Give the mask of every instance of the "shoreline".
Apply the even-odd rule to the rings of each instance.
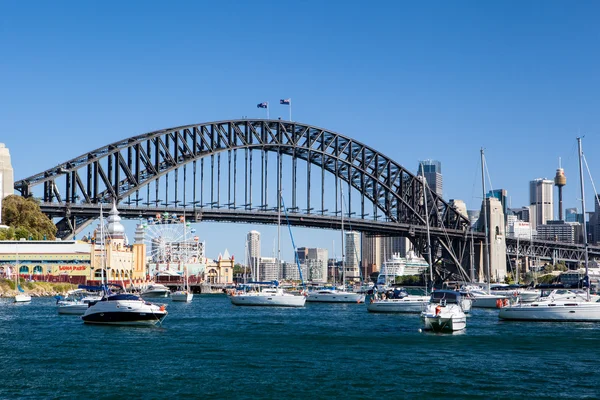
[[[34,281],[35,282],[27,281],[25,282],[21,281],[21,286],[24,290],[24,292],[32,297],[52,297],[58,295],[65,295],[67,291],[77,288],[77,285],[68,283],[38,282]],[[0,279],[0,298],[10,298],[19,293],[15,288],[15,284],[14,281],[5,279]]]

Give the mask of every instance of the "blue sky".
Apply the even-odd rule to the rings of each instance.
[[[415,172],[418,160],[430,158],[442,161],[445,198],[463,198],[470,209],[480,207],[479,149],[484,146],[493,187],[507,189],[514,207],[528,204],[528,180],[540,177],[553,178],[560,156],[568,179],[564,197],[565,207],[579,207],[576,136],[585,134],[584,149],[594,177],[600,177],[600,164],[594,150],[599,148],[600,38],[600,4],[592,1],[415,2],[229,1],[168,2],[66,1],[54,2],[2,1],[0,7],[0,140],[10,148],[16,179],[24,178],[108,143],[148,131],[187,124],[241,117],[264,117],[264,111],[256,108],[257,102],[272,102],[271,117],[287,116],[287,108],[276,104],[280,98],[293,98],[293,119],[339,132],[371,146]],[[274,228],[223,224],[198,225],[198,233],[210,232],[209,255],[215,256],[227,246],[232,254],[243,254],[243,235],[254,227],[263,232],[263,251],[270,254]],[[331,248],[331,241],[340,239],[338,233],[297,229],[296,244]],[[592,208],[592,187],[587,185],[588,209]]]

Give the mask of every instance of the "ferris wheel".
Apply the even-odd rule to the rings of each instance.
[[[162,214],[156,214],[156,218],[149,218],[142,223],[144,231],[144,241],[146,245],[147,256],[151,257],[152,263],[184,263],[188,256],[186,253],[187,246],[181,245],[194,239],[195,229],[190,228],[190,223],[185,221],[184,216],[179,216],[165,212]]]

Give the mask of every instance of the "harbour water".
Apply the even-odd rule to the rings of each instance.
[[[192,303],[168,303],[169,314],[162,327],[140,328],[85,325],[77,316],[58,315],[52,298],[34,298],[30,304],[13,304],[10,299],[0,299],[0,398],[95,398],[234,398],[238,399],[279,398],[293,399],[344,398],[598,398],[600,324],[499,322],[496,310],[474,309],[464,332],[457,334],[419,333],[420,323],[418,315],[369,314],[364,304],[311,304],[297,309],[236,307],[223,295],[196,295]]]

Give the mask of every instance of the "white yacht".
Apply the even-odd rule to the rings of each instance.
[[[367,311],[375,313],[419,313],[423,311],[429,302],[430,297],[425,295],[411,295],[404,289],[398,289],[396,290],[391,290],[384,293],[374,292],[373,298],[367,305]]]
[[[14,301],[15,303],[30,302],[31,300],[31,296],[28,294],[24,293],[20,293],[16,295],[15,294]],[[20,290],[20,287],[19,288]]]
[[[323,288],[310,291],[307,293],[306,300],[308,302],[339,303],[364,303],[365,299],[365,295],[363,293],[344,291],[346,290],[340,290],[333,288]]]
[[[591,297],[589,289],[589,271],[587,245],[587,234],[585,220],[582,225],[584,244],[584,258],[585,272],[584,283],[585,291],[581,292],[569,291],[562,293],[557,291],[546,298],[530,303],[519,303],[502,308],[499,313],[499,318],[507,320],[552,321],[572,322],[576,321],[593,322],[600,322],[600,300],[596,297]],[[582,206],[582,215],[586,215],[582,160],[581,138],[578,138],[580,178]]]
[[[127,293],[114,294],[106,293],[101,300],[89,306],[86,310],[81,318],[85,323],[94,324],[121,325],[130,325],[151,326],[161,322],[168,314],[165,305],[158,305],[152,304],[135,295]]]
[[[431,295],[430,301],[425,310],[421,314],[421,318],[424,330],[431,330],[439,332],[446,331],[450,332],[463,330],[466,326],[466,316],[461,306],[461,295],[458,291],[440,290],[434,291]]]
[[[163,298],[168,297],[170,292],[169,288],[164,285],[155,283],[150,285],[140,293],[143,298]]]
[[[88,289],[82,288],[68,291],[67,296],[63,299],[59,297],[57,300],[57,310],[59,314],[79,315],[83,315],[91,303],[94,303],[101,300],[102,296],[96,293],[90,293]]]
[[[505,296],[510,299],[512,297],[517,298],[518,296],[520,302],[532,302],[538,300],[542,294],[540,290],[524,288],[512,285],[504,284],[491,284],[490,287],[490,294],[495,295]]]
[[[481,287],[477,285],[466,285],[461,288],[461,292],[465,295],[469,295],[472,301],[472,307],[479,308],[498,308],[500,304],[508,304],[513,294],[493,294],[489,293]]]
[[[189,286],[187,266],[184,269],[184,282],[183,287],[176,291],[171,294],[172,301],[185,302],[191,302],[194,296]]]
[[[304,307],[307,298],[303,295],[296,295],[286,292],[278,286],[277,282],[268,284],[258,283],[243,286],[243,290],[237,290],[231,293],[229,297],[232,304],[240,306],[265,306],[288,307]]]

